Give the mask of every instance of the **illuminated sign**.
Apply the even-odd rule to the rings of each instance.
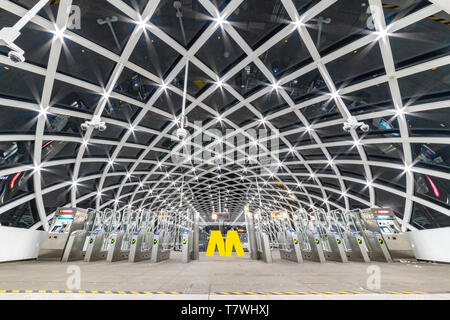
[[[77,210],[73,209],[61,209],[60,208],[59,213],[64,213],[62,214],[67,213],[73,213]]]
[[[211,232],[206,254],[207,257],[214,257],[216,246],[219,252],[219,256],[231,256],[233,248],[234,247],[236,251],[237,256],[244,257],[245,255],[239,236],[237,231],[228,231],[227,234],[226,241],[224,241],[221,231],[216,230],[211,231]]]
[[[391,212],[390,210],[386,209],[378,209],[373,212],[376,214],[390,214]]]

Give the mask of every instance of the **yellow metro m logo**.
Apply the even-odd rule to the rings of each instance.
[[[206,256],[209,257],[214,256],[216,247],[217,246],[220,256],[231,256],[234,245],[237,255],[238,256],[245,256],[245,254],[237,231],[228,231],[227,234],[226,241],[224,242],[221,232],[217,230],[213,230],[210,235],[210,239],[207,247]]]

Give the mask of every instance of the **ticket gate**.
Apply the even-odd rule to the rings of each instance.
[[[354,231],[347,231],[346,234],[349,246],[350,246],[349,250],[346,252],[348,259],[348,260],[353,261],[366,262],[366,263],[370,262],[370,257],[369,259],[368,251],[365,245],[364,239],[358,232]]]
[[[64,262],[80,260],[83,260],[85,255],[90,235],[92,234],[93,230],[100,228],[101,222],[101,213],[93,209],[88,209],[86,213],[86,217],[83,230],[76,230],[71,233],[68,241],[61,261]]]
[[[154,232],[153,241],[153,245],[151,255],[151,263],[155,263],[170,259],[170,250],[168,249],[164,249],[163,246],[164,238],[165,234],[163,230],[157,230]]]
[[[392,262],[392,258],[381,234],[375,230],[368,229],[369,226],[365,221],[361,215],[362,210],[357,210],[347,212],[348,224],[348,232],[346,232],[351,251],[352,252],[347,252],[348,260],[369,262],[371,261]]]
[[[344,245],[344,240],[337,232],[333,232],[331,231],[327,233],[327,240],[331,250],[329,251],[324,251],[324,253],[326,260],[341,262],[345,263],[349,261],[348,260],[346,252]]]
[[[312,221],[308,218],[308,214],[304,210],[300,210],[297,216],[297,220],[293,222],[296,225],[297,235],[299,241],[303,259],[322,263],[326,262],[321,241],[322,241],[320,234],[316,231]]]
[[[377,239],[380,243],[382,240],[385,244],[392,260],[405,259],[415,259],[414,253],[405,233],[401,231],[401,228],[392,209],[388,208],[373,208],[361,210],[361,216],[365,224],[367,229],[375,231],[381,234],[382,239]]]
[[[193,252],[194,254],[193,247],[193,234],[192,230],[187,229],[183,232],[181,246],[182,244],[182,263],[186,263],[190,262],[193,258]]]
[[[385,242],[381,234],[375,231],[365,230],[363,235],[366,240],[366,242],[368,249],[368,254],[371,261],[391,262],[393,261],[390,254]]]
[[[108,251],[109,237],[112,230],[117,230],[117,222],[115,219],[116,215],[110,210],[105,210],[102,216],[102,224],[99,228],[94,230],[91,234],[88,239],[88,243],[84,260],[86,262],[96,261],[106,259]]]
[[[105,259],[109,262],[113,262],[123,260],[129,260],[130,248],[133,235],[136,230],[139,216],[139,211],[124,210],[122,217],[118,217],[121,221],[120,227],[115,230],[111,235],[109,241],[107,258]]]
[[[318,262],[323,263],[326,261],[321,242],[322,240],[317,232],[313,231],[307,231],[306,233],[307,239],[309,246],[305,249],[307,250],[302,250],[303,258],[304,259]]]
[[[318,209],[320,210],[315,210],[310,213],[311,219],[312,219],[311,224],[318,233],[320,237],[320,241],[325,259],[330,261],[343,262],[343,263],[348,262],[345,250],[343,246],[343,242],[340,236],[337,232],[333,232],[330,221],[326,214],[324,210]]]
[[[286,236],[286,240],[289,248],[284,249],[280,247],[280,256],[282,260],[287,260],[292,261],[298,263],[303,263],[303,258],[297,234],[295,230],[290,230]]]
[[[251,215],[247,207],[245,216],[247,224],[247,236],[249,244],[250,250],[255,252],[251,252],[252,259],[261,260],[267,263],[272,263],[273,261],[270,242],[270,238],[268,232],[270,231],[268,227],[268,221],[262,222],[263,216],[262,218],[261,214],[259,210],[256,215]]]
[[[257,236],[257,259],[263,261],[267,263],[272,263],[273,261],[270,245],[269,237],[266,233],[262,232]]]
[[[128,262],[136,262],[150,259],[153,245],[153,227],[155,222],[156,216],[147,210],[143,210],[141,215],[141,219],[139,224],[139,228],[135,231],[133,233],[131,241],[130,252]]]
[[[55,260],[60,261],[62,258],[71,233],[77,230],[83,229],[86,215],[86,210],[77,208],[58,208],[55,213],[55,217],[40,247],[37,259],[40,260]]]

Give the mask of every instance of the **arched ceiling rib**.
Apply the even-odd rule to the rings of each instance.
[[[356,40],[344,42],[331,51],[320,51],[312,37],[312,20],[334,5],[346,6],[345,1],[330,0],[314,1],[281,0],[280,6],[286,13],[279,26],[255,46],[247,41],[234,23],[225,21],[245,5],[242,0],[225,1],[220,9],[209,0],[198,0],[209,17],[203,21],[204,27],[186,48],[151,20],[164,1],[149,1],[140,12],[122,0],[106,1],[130,20],[132,30],[119,55],[72,31],[64,30],[64,38],[116,63],[103,87],[58,71],[61,53],[67,49],[65,42],[53,39],[46,67],[29,62],[13,66],[5,56],[0,55],[0,64],[45,77],[44,84],[38,103],[20,101],[9,97],[0,97],[0,105],[38,112],[45,108],[48,114],[76,117],[84,120],[99,116],[109,125],[123,129],[116,139],[102,138],[91,128],[79,136],[46,133],[46,118],[42,116],[37,119],[35,134],[0,135],[0,141],[34,141],[33,163],[9,168],[0,168],[1,177],[24,171],[33,173],[34,193],[16,198],[0,207],[0,214],[34,199],[41,221],[33,227],[45,226],[52,213],[45,209],[44,195],[63,189],[70,190],[70,204],[74,206],[89,199],[95,199],[95,206],[99,209],[110,207],[121,210],[128,206],[157,210],[174,208],[180,203],[181,187],[192,209],[201,212],[205,218],[218,209],[219,189],[222,208],[226,204],[235,219],[245,203],[272,209],[285,208],[292,210],[307,206],[323,206],[326,210],[352,208],[351,200],[366,206],[380,206],[375,190],[385,190],[404,199],[403,212],[397,212],[404,229],[415,229],[410,223],[415,202],[450,216],[450,208],[418,196],[415,192],[414,172],[448,180],[450,176],[445,170],[418,166],[410,144],[423,143],[448,144],[448,136],[410,135],[406,114],[449,108],[448,94],[439,100],[427,103],[404,102],[399,80],[431,69],[449,66],[450,53],[398,68],[391,46],[394,36],[379,37],[387,29],[391,35],[442,11],[438,3],[430,3],[386,25],[381,0],[369,0],[368,5],[372,13],[375,30],[363,30]],[[187,115],[191,132],[189,146],[200,147],[189,162],[173,163],[171,157],[178,154],[183,147],[181,143],[173,143],[169,149],[161,146],[173,139],[173,132],[178,123],[179,110],[170,111],[155,107],[169,93],[181,98],[183,91],[172,83],[183,72],[188,56],[192,65],[212,79],[197,95],[188,94]],[[281,160],[278,171],[272,174],[258,161],[252,165],[242,162],[220,165],[210,162],[195,163],[203,151],[210,151],[217,157],[216,147],[219,143],[232,148],[222,154],[225,159],[236,152],[248,156],[249,142],[242,146],[231,145],[226,139],[241,134],[249,138],[248,129],[268,128],[273,135],[279,134]],[[373,45],[378,45],[382,59],[382,72],[360,82],[338,85],[329,70],[329,65],[348,54]],[[153,34],[179,54],[177,60],[164,76],[159,76],[130,61],[144,35]],[[289,36],[306,49],[309,61],[295,70],[285,71],[279,78],[267,65],[264,55]],[[353,130],[347,135],[330,142],[321,134],[321,130],[339,127],[351,116],[369,123],[374,119],[391,117],[397,124],[397,135],[372,137]],[[56,81],[96,92],[100,97],[89,113],[52,105],[52,92]],[[219,31],[243,53],[221,74],[199,58],[200,52]],[[349,106],[347,96],[382,85],[387,86],[393,108],[356,113]],[[146,102],[115,91],[122,77],[129,70],[155,83],[155,88]],[[62,165],[72,165],[71,177],[76,184],[95,186],[95,191],[80,195],[78,187],[71,181],[43,187],[41,183],[42,171]],[[325,82],[320,95],[311,95],[299,100],[290,96],[290,82],[301,81],[313,71]],[[42,145],[49,140],[79,144],[74,158],[42,161]],[[401,162],[392,163],[388,160],[374,161],[367,155],[367,145],[401,144]],[[32,23],[48,31],[63,30],[68,18],[68,8],[73,1],[61,0],[56,17],[56,24],[42,17],[36,17]],[[251,65],[262,78],[249,94],[242,94],[232,83],[233,79]],[[373,168],[392,168],[403,172],[405,179],[404,189],[380,184]],[[106,109],[113,98],[137,107],[136,114],[129,120],[108,117]],[[327,101],[336,106],[335,119],[318,121],[308,116],[308,108]],[[195,140],[196,116],[200,112],[213,116],[204,122],[202,134],[211,138],[209,143],[198,145]],[[219,112],[207,101],[218,92],[229,95],[235,101]],[[27,11],[12,1],[0,0],[0,8],[19,17]],[[257,106],[258,98],[275,95],[282,103],[268,106],[269,112],[264,112]],[[143,125],[144,120],[156,115],[166,118],[165,124],[160,131]],[[94,146],[113,146],[107,157],[91,157],[88,150]],[[355,151],[353,159],[339,159],[331,148],[349,147]],[[342,165],[361,165],[363,173],[356,178],[342,173]],[[81,168],[90,163],[104,163],[97,174],[85,176]],[[137,132],[153,136],[148,144],[130,142]],[[238,123],[233,114],[243,111],[252,116],[245,124]],[[233,129],[219,140],[212,130],[219,126]],[[288,138],[293,135],[308,137],[312,143],[296,143]],[[266,148],[263,139],[259,141],[260,149],[275,160],[276,156]],[[322,153],[317,160],[305,155],[311,148]],[[364,185],[362,191],[349,189],[349,183]],[[126,149],[134,149],[139,152],[134,156],[127,156]],[[324,184],[325,179],[336,179],[336,185]],[[113,177],[119,177],[119,181],[111,185],[106,182]],[[149,170],[138,169],[143,164],[150,164]],[[126,170],[116,171],[115,167],[124,166]],[[156,153],[159,160],[147,158]],[[218,17],[224,20],[222,25],[216,22]]]

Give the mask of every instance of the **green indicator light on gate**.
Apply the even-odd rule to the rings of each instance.
[[[154,243],[154,244],[158,244],[156,243],[158,242],[155,238]]]
[[[183,244],[187,244],[187,240],[185,238],[183,241]]]
[[[340,244],[341,242],[340,238],[339,240],[338,238],[337,243]]]
[[[115,240],[113,238],[111,241],[111,244],[114,244]]]
[[[360,239],[358,239],[358,243],[361,244],[362,242],[362,240]]]
[[[91,243],[93,243],[93,239],[91,237],[90,242]]]
[[[381,239],[379,239],[380,244],[383,244],[383,240]]]
[[[319,244],[319,240],[317,239],[316,238],[316,243]]]
[[[296,238],[294,241],[294,244],[298,244],[298,240]]]
[[[132,244],[135,244],[136,242],[136,240],[134,238],[132,241]]]

